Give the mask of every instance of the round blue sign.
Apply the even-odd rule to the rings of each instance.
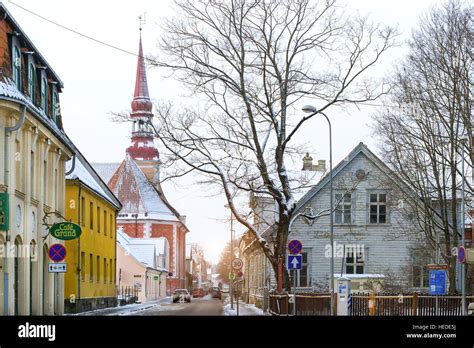
[[[49,258],[54,262],[60,262],[64,260],[66,256],[66,250],[64,246],[60,244],[53,244],[49,249]]]
[[[302,243],[298,240],[291,240],[288,244],[288,251],[292,254],[298,254],[301,252],[302,248]]]
[[[461,264],[465,263],[466,259],[466,252],[464,246],[460,246],[458,250],[458,260]]]

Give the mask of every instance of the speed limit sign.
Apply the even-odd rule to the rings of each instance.
[[[237,258],[233,260],[232,261],[232,268],[235,269],[241,269],[243,265],[243,261],[241,259]]]

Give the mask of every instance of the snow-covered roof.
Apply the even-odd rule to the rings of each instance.
[[[63,88],[63,83],[59,77],[51,67],[46,60],[35,46],[8,10],[0,0],[0,7],[2,11],[1,14],[4,20],[8,20],[11,25],[12,25],[13,29],[21,33],[21,37],[24,42],[26,42],[26,45],[29,46],[34,53],[36,58],[41,65],[47,66],[49,72],[52,74],[59,84],[60,87]]]
[[[130,244],[126,247],[128,247],[129,252],[139,261],[149,267],[154,268],[156,267],[156,252],[154,244]]]
[[[168,271],[165,269],[160,267],[157,263],[157,256],[161,254],[164,255],[168,255],[166,238],[162,237],[158,238],[134,238],[130,237],[123,232],[120,228],[117,232],[117,241],[122,247],[128,253],[145,266],[163,271]]]
[[[15,100],[26,106],[27,109],[42,123],[61,141],[71,150],[73,145],[71,140],[67,136],[62,129],[60,129],[56,123],[49,117],[45,113],[42,109],[37,107],[23,94],[18,90],[15,83],[11,79],[7,77],[3,77],[3,81],[0,79],[0,96]]]
[[[92,190],[110,203],[118,209],[121,207],[120,203],[107,186],[94,171],[91,166],[79,151],[76,147],[75,152],[76,159],[69,160],[66,164],[66,173],[70,170],[74,163],[74,169],[70,174],[66,176],[66,179],[72,179],[70,180],[78,179]]]
[[[126,159],[122,162],[109,182],[109,186],[121,202],[123,206],[120,214],[127,214],[146,213],[155,219],[170,221],[180,221],[178,216],[172,210],[164,200],[154,185],[147,179],[145,175],[131,157],[127,155]]]
[[[364,278],[371,279],[380,279],[385,278],[385,275],[381,274],[347,274],[343,273],[342,276],[343,277],[351,279],[366,279]],[[334,276],[336,279],[341,277],[341,275],[339,272],[338,274],[334,274]]]
[[[95,170],[105,183],[108,183],[116,171],[120,164],[121,163],[91,163],[91,164]]]

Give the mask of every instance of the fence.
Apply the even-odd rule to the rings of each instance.
[[[116,292],[120,305],[122,305],[136,302],[138,299],[139,287],[135,286],[125,286],[119,287],[117,286]]]
[[[351,295],[351,305],[349,311],[349,315],[354,316],[367,316],[371,315],[380,316],[432,316],[436,315],[443,316],[457,316],[462,315],[461,296],[453,295],[435,296],[424,294],[396,294],[392,293],[362,294],[356,293]],[[296,316],[307,316],[330,315],[330,294],[295,294]],[[279,295],[275,294],[270,294],[269,299],[269,312],[273,315],[285,316],[286,315],[293,315],[293,303],[290,302],[290,296],[286,294]],[[474,302],[474,296],[466,296],[467,303]],[[338,301],[336,292],[335,297],[335,311],[337,314],[337,309]]]
[[[353,316],[367,315],[388,316],[400,315],[419,316],[433,316],[437,315],[444,316],[455,316],[462,315],[462,297],[458,295],[448,295],[436,296],[424,294],[400,294],[388,293],[366,294],[356,294],[351,295],[352,303],[349,313]],[[474,296],[466,296],[466,303],[474,302]]]
[[[330,315],[330,294],[296,294],[296,316],[321,315]],[[272,294],[269,297],[269,312],[273,315],[293,315],[294,304],[290,302],[290,296],[287,294],[280,295]]]

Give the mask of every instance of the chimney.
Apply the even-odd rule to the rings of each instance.
[[[303,166],[302,170],[304,171],[307,170],[311,171],[313,166],[312,162],[313,160],[313,158],[308,154],[310,153],[306,153],[306,155],[303,159]]]
[[[317,165],[313,165],[313,158],[308,154],[310,153],[306,153],[306,155],[303,159],[303,166],[302,170],[305,171],[310,171],[325,172],[326,170],[326,161],[324,160],[318,160],[318,164]]]

